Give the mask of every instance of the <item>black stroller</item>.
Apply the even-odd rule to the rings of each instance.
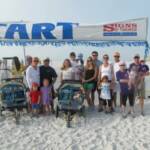
[[[26,89],[24,84],[18,81],[15,80],[18,80],[16,79],[21,80],[21,78],[16,78],[14,79],[7,79],[6,78],[7,82],[1,85],[0,88],[0,114],[2,117],[2,112],[6,110],[13,111],[15,114],[16,123],[19,123],[20,111],[24,109],[28,110],[26,109],[28,108],[27,106],[26,93]]]
[[[58,103],[56,107],[56,118],[59,117],[59,112],[61,111],[65,113],[66,114],[67,126],[68,127],[70,127],[70,123],[74,114],[77,113],[85,117],[85,107],[83,103],[84,103],[84,93],[82,88],[82,84],[80,82],[74,81],[66,81],[59,87],[58,92]]]

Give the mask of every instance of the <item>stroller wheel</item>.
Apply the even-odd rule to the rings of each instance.
[[[20,111],[19,113],[18,109],[13,110],[15,111],[15,118],[16,124],[19,124],[20,115]]]
[[[80,114],[81,116],[85,117],[85,106],[83,106],[80,110]]]
[[[71,126],[71,113],[72,112],[68,111],[67,116],[67,127],[70,128]]]
[[[3,110],[1,104],[0,106],[0,116],[2,116],[2,112]]]
[[[56,112],[56,118],[60,117],[59,116],[59,107],[57,105],[56,110],[55,114]]]

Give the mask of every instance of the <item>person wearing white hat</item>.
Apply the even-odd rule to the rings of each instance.
[[[113,99],[114,105],[116,108],[117,102],[117,97],[118,93],[117,95],[118,91],[120,94],[120,86],[118,81],[117,80],[116,75],[117,71],[119,71],[120,67],[119,65],[120,61],[120,53],[118,52],[116,52],[112,55],[114,56],[114,60],[113,67],[115,79],[115,87],[113,93]],[[122,104],[121,103],[121,98],[120,101],[120,108]]]

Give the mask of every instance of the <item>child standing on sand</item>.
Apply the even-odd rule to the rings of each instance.
[[[48,114],[49,114],[52,107],[51,108],[53,98],[52,97],[52,87],[49,83],[49,80],[48,79],[44,79],[43,82],[43,87],[41,87],[41,97],[42,103],[44,110],[45,113]]]
[[[105,113],[109,112],[110,114],[111,110],[112,103],[111,99],[110,84],[109,79],[108,81],[108,76],[103,76],[101,82],[100,87],[101,91],[100,98],[103,103],[103,108],[104,112],[107,112]]]
[[[37,83],[33,82],[32,84],[32,88],[29,94],[30,100],[30,102],[32,109],[33,116],[38,116],[40,105],[41,94],[39,90],[38,89],[39,85]]]

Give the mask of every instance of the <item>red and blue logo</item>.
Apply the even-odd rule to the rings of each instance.
[[[103,26],[103,36],[137,36],[137,24],[135,23],[115,23],[113,24],[108,24]]]

